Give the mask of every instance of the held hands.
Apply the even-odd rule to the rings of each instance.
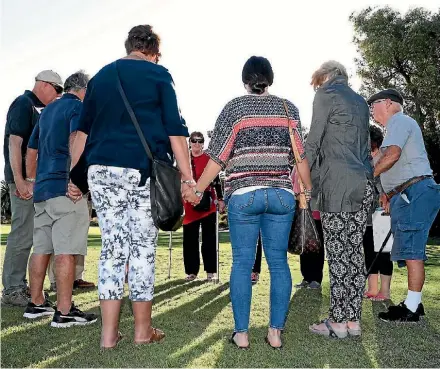
[[[75,203],[81,199],[83,194],[82,193],[76,185],[75,185],[71,182],[69,182],[68,187],[68,191],[66,194],[67,198],[68,197]]]
[[[200,197],[196,195],[195,191],[196,183],[193,179],[188,179],[190,180],[182,180],[181,189],[182,197],[186,203],[187,202],[188,202],[195,206],[200,203],[201,199]]]
[[[17,197],[24,200],[30,200],[33,196],[33,191],[34,183],[22,179],[14,182],[16,182],[16,190],[14,194]]]

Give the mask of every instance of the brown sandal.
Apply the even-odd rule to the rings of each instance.
[[[116,342],[114,346],[104,347],[106,346],[100,346],[101,351],[104,351],[113,349],[117,347],[119,343],[123,338],[123,337],[122,333],[118,331],[117,338]]]
[[[148,340],[139,341],[135,341],[135,344],[140,345],[145,344],[149,344],[162,341],[164,339],[165,335],[165,334],[162,330],[154,328],[152,328],[153,332],[151,336]]]

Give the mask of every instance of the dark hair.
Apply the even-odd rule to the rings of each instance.
[[[371,150],[379,149],[381,146],[384,138],[382,130],[378,127],[374,125],[370,125],[370,136],[371,146]]]
[[[65,81],[64,86],[64,91],[66,92],[73,91],[77,91],[86,88],[90,78],[83,70],[81,70],[77,72],[68,77]]]
[[[132,28],[128,33],[128,37],[125,42],[125,46],[127,54],[129,54],[134,51],[139,51],[146,55],[156,55],[160,54],[159,50],[160,46],[160,38],[157,34],[152,31],[152,26],[148,25],[139,25]]]
[[[266,58],[258,56],[251,56],[246,62],[243,68],[242,75],[242,80],[244,84],[248,85],[253,93],[260,94],[264,92],[265,88],[273,84],[274,74],[270,62]]]
[[[204,139],[204,135],[201,132],[195,131],[190,134],[190,138],[189,138],[190,140],[194,138],[195,137],[202,137],[200,138]]]

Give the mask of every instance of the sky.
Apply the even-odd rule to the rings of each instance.
[[[64,79],[81,68],[92,76],[107,64],[125,55],[124,42],[131,27],[141,24],[150,24],[162,39],[160,63],[170,71],[175,82],[179,105],[190,131],[207,131],[213,128],[217,117],[224,105],[230,100],[245,93],[241,79],[242,66],[251,55],[259,55],[268,58],[274,70],[274,83],[269,92],[290,100],[298,107],[303,125],[310,126],[314,93],[310,83],[311,75],[323,61],[334,59],[344,64],[352,77],[350,83],[357,90],[362,82],[357,78],[354,60],[357,54],[353,40],[353,30],[348,18],[352,12],[357,12],[369,6],[390,6],[404,13],[417,5],[435,11],[440,7],[437,0],[397,0],[381,1],[311,0],[305,1],[281,0],[123,0],[38,0],[0,0],[0,82],[0,132],[3,137],[7,110],[12,101],[26,89],[32,89],[36,74],[43,69],[54,69]],[[0,165],[2,179],[4,162],[2,156]]]

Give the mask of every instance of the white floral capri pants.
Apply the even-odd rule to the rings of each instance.
[[[123,298],[124,291],[125,269],[128,261],[128,273],[129,297],[131,301],[152,301],[154,292],[155,266],[155,253],[158,231],[153,222],[151,213],[150,192],[150,183],[148,179],[145,186],[139,187],[140,175],[139,170],[97,165],[91,165],[88,171],[88,181],[92,197],[93,204],[97,214],[102,237],[102,246],[99,264],[98,285],[99,300],[119,300]]]

